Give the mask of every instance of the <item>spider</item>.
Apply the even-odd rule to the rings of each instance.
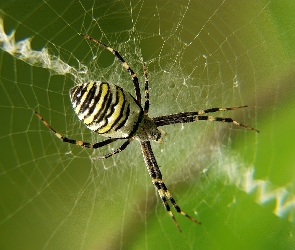
[[[175,210],[195,223],[200,224],[200,222],[183,211],[178,205],[168,189],[162,178],[162,175],[151,147],[150,141],[162,142],[161,138],[164,133],[159,127],[172,124],[181,123],[186,123],[203,120],[232,123],[250,130],[259,131],[246,125],[239,123],[231,118],[209,116],[204,114],[220,111],[234,110],[248,106],[241,106],[226,108],[212,108],[190,112],[184,112],[151,118],[148,114],[149,110],[149,84],[147,70],[145,64],[143,67],[145,82],[145,102],[143,108],[141,105],[141,94],[139,84],[138,77],[119,53],[115,50],[102,42],[91,37],[85,34],[79,34],[85,38],[110,51],[119,60],[130,75],[132,79],[136,95],[136,99],[128,92],[114,84],[98,81],[93,81],[77,85],[70,89],[69,94],[73,108],[79,119],[91,130],[108,138],[108,139],[93,144],[78,140],[68,138],[62,135],[55,130],[35,111],[36,116],[53,132],[56,137],[65,142],[93,149],[100,148],[120,139],[126,140],[119,148],[103,156],[95,157],[99,159],[106,159],[122,151],[135,139],[139,141],[144,159],[148,172],[166,210],[174,222],[179,231],[181,231],[180,227],[170,208],[169,202],[173,206]]]

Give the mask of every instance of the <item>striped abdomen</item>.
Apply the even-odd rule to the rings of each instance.
[[[91,82],[77,85],[70,89],[70,97],[73,108],[80,120],[84,122],[89,129],[104,136],[114,138],[126,138],[134,135],[143,118],[143,111],[131,94],[125,91],[120,87],[116,85],[98,81],[99,82]]]

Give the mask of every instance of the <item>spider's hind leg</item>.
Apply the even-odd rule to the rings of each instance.
[[[167,188],[164,182],[161,183],[161,184],[163,191],[164,189],[165,195],[169,200],[170,201],[177,212],[183,215],[192,221],[198,224],[200,224],[202,223],[198,221],[189,215],[187,214],[183,211],[181,209],[176,202]]]
[[[134,138],[129,138],[128,140],[123,143],[120,147],[113,151],[109,153],[102,156],[97,156],[92,158],[92,160],[103,159],[109,158],[110,157],[123,151],[130,143]]]
[[[170,193],[162,179],[162,175],[153,153],[151,146],[149,141],[143,141],[141,142],[142,150],[143,154],[148,171],[153,183],[156,188],[164,206],[169,215],[173,220],[175,224],[179,231],[181,231],[181,230],[177,221],[172,212],[168,203],[168,199],[169,200],[177,212],[183,215],[192,221],[198,224],[200,224],[200,222],[194,219],[194,218],[182,211]]]
[[[58,138],[62,141],[65,142],[72,144],[73,144],[84,147],[95,149],[105,146],[119,139],[116,138],[110,138],[103,141],[92,144],[92,143],[82,141],[68,138],[68,137],[62,135],[52,128],[49,123],[44,120],[43,118],[38,112],[34,111],[36,116],[37,116],[44,125]]]

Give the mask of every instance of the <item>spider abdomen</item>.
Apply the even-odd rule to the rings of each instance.
[[[143,111],[141,107],[130,93],[124,90],[119,86],[105,82],[96,81],[92,81],[87,83],[77,85],[70,89],[69,93],[73,108],[79,119],[91,130],[104,136],[112,138],[127,138],[133,135],[137,130],[143,118]]]

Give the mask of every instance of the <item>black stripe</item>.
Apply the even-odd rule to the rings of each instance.
[[[117,51],[113,49],[113,53],[123,64],[125,61]]]
[[[95,131],[95,132],[102,127],[106,125],[103,125],[107,122],[106,118],[106,114],[112,101],[112,94],[110,90],[111,89],[108,89],[108,93],[107,94],[104,98],[102,105],[103,109],[101,109],[101,111],[96,114],[91,125],[94,124],[101,122],[103,120],[105,120],[105,123],[99,128]],[[109,87],[109,85],[107,86]]]
[[[90,116],[91,116],[93,112],[96,107],[96,105],[99,101],[101,97],[102,91],[102,84],[99,85],[99,90],[97,95],[94,98],[94,102],[92,106],[90,108],[87,115],[86,115],[84,119],[85,119]],[[100,112],[99,110],[98,112]]]
[[[113,49],[113,54],[123,63],[125,63],[125,61],[122,57],[117,51]],[[127,70],[131,76],[132,74],[133,76],[134,72],[130,67],[129,64]],[[136,79],[138,78],[136,77],[135,77]]]
[[[208,116],[197,116],[196,118],[199,120],[208,120]]]
[[[129,137],[130,138],[136,133],[138,129],[140,124],[142,121],[144,113],[143,109],[139,106],[140,108],[140,113],[137,120],[136,124],[133,126],[133,130],[130,132]],[[137,102],[133,97],[132,95],[132,97],[134,100],[136,104]]]
[[[110,100],[108,99],[111,99],[110,96],[111,93],[110,92],[109,84],[105,82],[103,82],[100,87],[101,89],[102,90],[102,85],[104,84],[108,87],[107,92],[107,93],[104,97],[102,103],[102,109],[100,109],[94,117],[92,122],[89,124],[87,125],[92,125],[97,123],[100,122],[103,118],[105,111],[107,108],[108,107],[104,104],[107,102],[109,103]],[[101,95],[100,98],[98,99],[101,99]],[[101,94],[102,92],[101,90]]]
[[[73,100],[73,95],[75,91],[82,87],[82,85],[78,86],[76,86],[72,87],[69,91],[70,99]]]
[[[69,92],[71,100],[72,100],[76,97],[77,93],[78,92],[82,90],[80,89],[82,89],[84,84],[79,84],[81,85],[77,85],[71,88]],[[76,92],[75,95],[76,96],[73,96],[74,92]]]
[[[85,113],[83,112],[89,108],[90,101],[91,102],[93,100],[96,90],[96,84],[94,83],[93,85],[87,94],[87,95],[78,113],[78,114],[83,113]]]
[[[84,83],[83,85],[79,86],[72,99],[72,103],[74,101],[76,101],[76,106],[78,106],[80,104],[81,100],[82,97],[85,92],[86,92],[87,88],[88,87],[84,87]]]
[[[128,119],[130,114],[130,105],[128,104],[126,112],[125,116],[126,114],[126,116],[124,120],[118,124],[119,125],[115,128],[113,129],[116,131],[122,127],[124,126]]]
[[[70,96],[73,107],[76,108],[79,104],[81,100],[81,96],[85,93],[86,89],[83,86],[85,85],[83,84],[79,85],[78,85],[72,88],[71,88],[70,92]],[[77,96],[80,95],[79,97]]]
[[[158,190],[162,189],[160,184],[157,180],[156,182],[155,180],[154,185]]]

